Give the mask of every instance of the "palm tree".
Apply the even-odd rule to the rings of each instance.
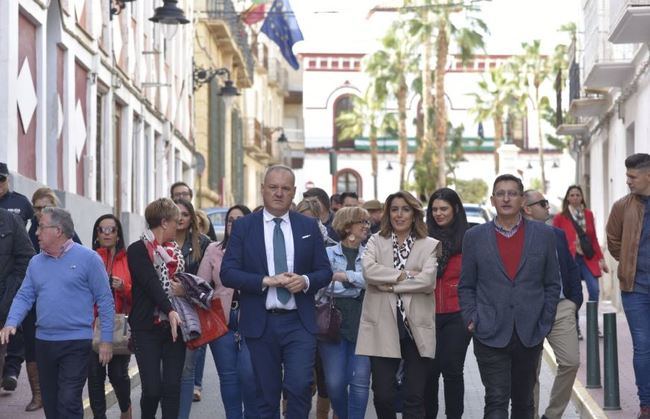
[[[367,129],[369,136],[369,145],[371,157],[371,170],[373,178],[374,199],[378,199],[378,150],[377,137],[395,126],[395,121],[391,114],[387,114],[383,112],[385,100],[382,89],[377,89],[374,82],[368,86],[363,97],[355,97],[353,110],[344,112],[337,118],[336,123],[341,129],[341,139],[353,139],[362,136]]]
[[[516,102],[514,81],[512,75],[508,73],[506,68],[502,67],[491,68],[487,80],[485,77],[478,84],[478,91],[469,95],[475,99],[475,106],[469,111],[474,114],[476,122],[480,122],[491,119],[493,122],[495,131],[494,142],[494,156],[495,174],[498,174],[500,170],[500,164],[498,151],[504,136],[504,119],[510,112],[510,108],[514,106]]]
[[[552,74],[552,65],[551,60],[548,56],[541,54],[541,41],[535,40],[531,43],[522,42],[523,54],[514,57],[512,64],[512,68],[513,74],[518,75],[518,83],[523,107],[529,102],[536,115],[538,142],[538,153],[541,172],[541,180],[543,192],[546,193],[546,180],[544,164],[544,147],[541,124],[542,120],[541,113],[544,103],[549,98],[540,96],[540,87]]]
[[[446,183],[446,155],[447,133],[447,112],[445,100],[445,77],[447,69],[447,62],[450,46],[454,46],[458,49],[462,62],[468,62],[475,50],[484,48],[483,35],[488,33],[488,28],[482,20],[467,13],[479,11],[478,7],[472,4],[467,4],[453,0],[424,0],[426,7],[431,7],[432,12],[429,16],[432,20],[432,28],[435,34],[435,50],[436,60],[434,80],[435,90],[435,142],[437,150],[438,175],[437,186],[442,188]],[[452,23],[452,14],[465,13],[464,20],[465,26],[459,27]],[[428,28],[427,24],[423,26],[424,30]]]
[[[374,81],[377,97],[393,97],[397,100],[398,116],[398,130],[399,144],[398,149],[400,168],[400,190],[405,186],[406,165],[408,150],[408,142],[406,128],[406,105],[408,90],[407,77],[415,72],[417,65],[415,50],[416,46],[407,33],[407,29],[403,21],[399,20],[393,23],[381,41],[382,49],[372,54],[367,61],[366,70]]]

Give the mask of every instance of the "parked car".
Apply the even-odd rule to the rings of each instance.
[[[226,216],[228,208],[222,207],[214,207],[210,208],[202,209],[207,215],[214,228],[218,240],[222,240],[225,232]]]
[[[470,227],[488,222],[492,220],[493,216],[491,212],[487,208],[480,204],[473,204],[467,203],[463,204],[466,214],[468,223]]]

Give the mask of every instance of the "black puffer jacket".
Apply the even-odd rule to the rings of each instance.
[[[14,297],[21,285],[24,278],[28,264],[31,258],[35,253],[27,232],[21,218],[0,207],[0,325],[4,325],[9,310]]]

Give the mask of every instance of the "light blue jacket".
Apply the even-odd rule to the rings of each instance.
[[[355,298],[359,296],[362,290],[366,288],[366,284],[362,272],[361,259],[365,251],[365,247],[361,245],[355,263],[355,271],[347,270],[347,260],[342,249],[342,245],[339,243],[334,246],[326,248],[327,255],[330,262],[333,273],[338,272],[345,272],[349,283],[352,286],[346,288],[341,282],[334,282],[333,296],[339,298]],[[329,285],[321,290],[329,295],[331,287]]]

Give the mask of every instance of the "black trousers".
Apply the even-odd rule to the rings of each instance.
[[[18,377],[21,370],[21,365],[25,359],[25,348],[23,328],[24,327],[20,326],[16,328],[16,334],[11,337],[7,346],[4,367],[2,373],[2,377],[13,376]]]
[[[400,341],[402,358],[404,362],[405,377],[403,391],[404,395],[402,417],[404,419],[421,419],[425,417],[425,410],[424,403],[426,382],[432,367],[432,359],[420,356],[414,340],[405,338]],[[370,357],[371,364],[373,400],[378,419],[396,419],[395,402],[397,393],[396,376],[401,360],[397,358],[374,357]]]
[[[34,306],[28,313],[23,321],[21,326],[23,330],[24,338],[24,358],[26,362],[31,362],[35,361],[35,350],[36,314]]]
[[[464,411],[464,364],[467,350],[471,337],[465,326],[460,312],[455,313],[443,314],[436,314],[436,356],[433,362],[432,372],[427,381],[426,392],[426,419],[433,419],[437,417],[439,407],[438,394],[440,374],[443,376],[445,405],[445,414],[447,419],[460,419]]]
[[[83,419],[82,393],[87,377],[89,356],[92,349],[92,340],[47,341],[36,339],[35,345],[38,370],[44,410],[47,419]]]
[[[126,412],[131,404],[130,393],[130,378],[128,373],[128,369],[131,355],[114,355],[107,366],[102,366],[99,360],[99,355],[93,351],[90,355],[89,359],[88,382],[88,392],[90,401],[90,405],[95,419],[106,419],[105,379],[108,371],[108,378],[113,388],[120,407],[120,412]]]
[[[532,347],[525,347],[522,343],[514,330],[511,340],[505,348],[494,348],[483,344],[477,339],[473,340],[475,353],[482,381],[485,388],[485,396],[484,419],[508,419],[508,406],[510,399],[512,403],[511,419],[532,419],[534,415],[534,404],[533,391],[537,374],[537,367],[542,347],[542,343]]]
[[[160,326],[150,330],[132,330],[132,337],[135,348],[135,355],[140,374],[142,390],[140,402],[142,419],[153,419],[160,403],[163,419],[177,419],[179,412],[180,390],[180,382],[185,359],[185,344],[180,336],[173,343],[169,327]]]

